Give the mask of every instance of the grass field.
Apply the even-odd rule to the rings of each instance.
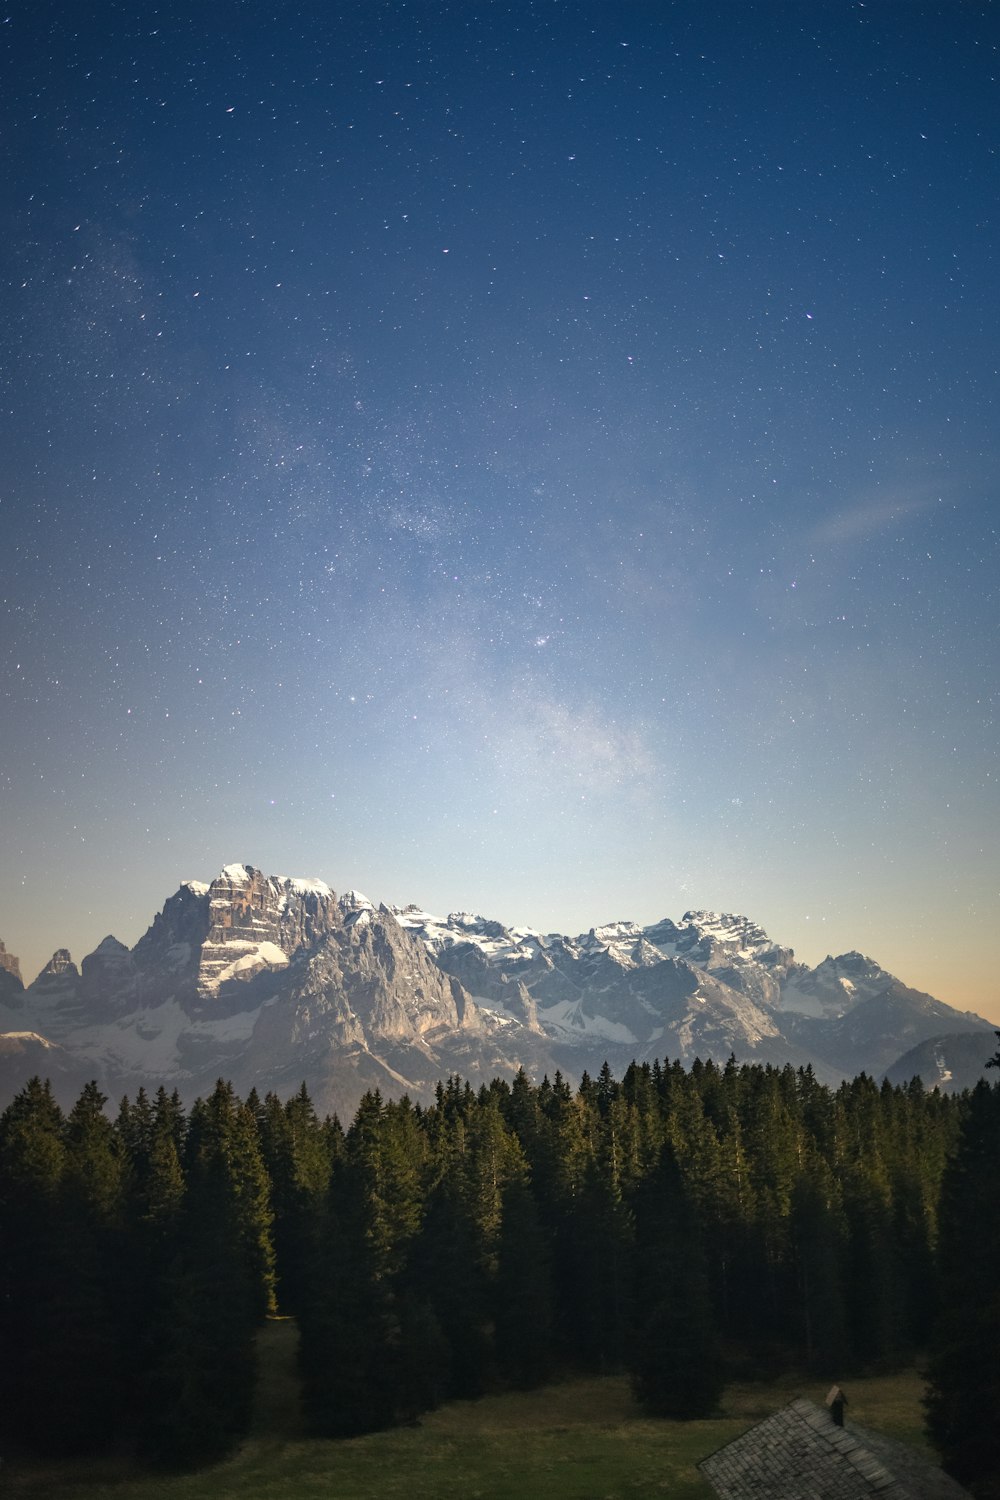
[[[794,1378],[728,1388],[719,1418],[683,1424],[645,1419],[634,1405],[624,1378],[574,1379],[536,1392],[505,1394],[451,1405],[426,1416],[419,1426],[338,1442],[306,1440],[299,1431],[294,1372],[295,1327],[279,1320],[264,1329],[257,1420],[251,1437],[230,1461],[194,1475],[152,1478],[109,1464],[4,1469],[0,1481],[5,1500],[207,1500],[442,1500],[446,1497],[489,1500],[626,1500],[646,1496],[709,1500],[711,1492],[694,1467],[699,1459],[799,1394],[823,1402],[827,1385]],[[921,1380],[913,1373],[845,1382],[851,1419],[922,1446]]]

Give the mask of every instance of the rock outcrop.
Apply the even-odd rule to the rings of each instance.
[[[2,940],[0,940],[0,1009],[18,1010],[22,1007],[24,987],[18,957],[8,952]]]

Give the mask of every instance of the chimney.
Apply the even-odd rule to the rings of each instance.
[[[833,1385],[827,1395],[826,1404],[829,1409],[832,1420],[838,1427],[844,1427],[844,1409],[848,1402],[846,1396],[838,1385]]]

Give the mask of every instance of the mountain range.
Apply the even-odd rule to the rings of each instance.
[[[305,1081],[318,1108],[349,1118],[366,1088],[427,1100],[439,1080],[455,1073],[475,1084],[524,1069],[534,1079],[559,1070],[572,1081],[608,1062],[618,1075],[633,1061],[713,1059],[812,1066],[819,1079],[834,1084],[861,1071],[899,1081],[919,1072],[928,1086],[961,1087],[973,1081],[996,1048],[989,1022],[912,989],[858,951],[827,958],[810,969],[747,917],[698,911],[643,927],[627,920],[610,923],[575,937],[515,927],[460,911],[440,919],[416,907],[377,906],[355,890],[338,897],[323,881],[266,875],[250,865],[233,864],[210,883],[183,882],[132,950],[110,935],[77,966],[62,948],[25,989],[16,958],[0,943],[0,1102],[5,1102],[34,1073],[49,1077],[64,1104],[92,1077],[112,1096],[162,1084],[192,1100],[223,1075],[240,1091],[289,1093]]]

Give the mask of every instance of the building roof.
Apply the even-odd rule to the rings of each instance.
[[[805,1399],[797,1399],[699,1463],[699,1467],[721,1500],[865,1500],[872,1495],[881,1500],[968,1500],[968,1493],[918,1450],[853,1423],[839,1428],[826,1411]]]

